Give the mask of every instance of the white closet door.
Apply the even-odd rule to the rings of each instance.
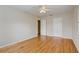
[[[41,19],[41,35],[46,35],[46,19]]]
[[[58,17],[60,18],[54,18],[53,21],[53,35],[60,36],[62,35],[62,18]]]

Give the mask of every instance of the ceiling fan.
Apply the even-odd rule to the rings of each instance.
[[[40,12],[41,13],[47,13],[48,9],[49,10],[46,5],[42,6],[41,5]]]

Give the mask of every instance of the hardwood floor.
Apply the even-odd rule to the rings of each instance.
[[[4,52],[3,53],[7,52],[10,53],[8,52],[13,53],[26,53],[24,52],[31,53],[74,53],[78,52],[72,40],[71,39],[56,37],[50,37],[46,36],[48,37],[44,36],[40,36],[42,37],[36,37],[29,40],[24,41],[10,46],[2,48],[0,48],[0,52]]]

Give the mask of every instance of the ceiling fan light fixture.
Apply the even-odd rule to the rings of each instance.
[[[42,6],[40,9],[40,13],[47,13],[48,9],[47,10],[46,6]]]
[[[46,13],[46,11],[44,10],[40,10],[40,13]]]

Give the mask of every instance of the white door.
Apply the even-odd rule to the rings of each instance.
[[[53,21],[53,35],[57,36],[61,36],[62,34],[62,18],[58,17],[59,18],[54,18]]]

